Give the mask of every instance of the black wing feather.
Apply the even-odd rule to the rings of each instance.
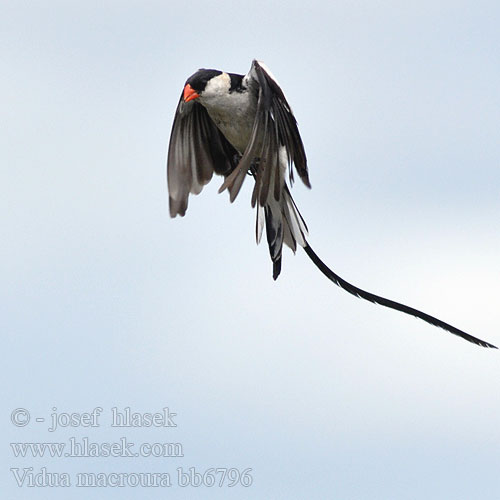
[[[253,166],[262,171],[257,177],[252,199],[259,202],[262,207],[271,189],[275,198],[279,201],[282,185],[282,178],[279,172],[279,150],[281,146],[285,146],[289,167],[290,179],[293,183],[293,176],[292,165],[294,165],[300,177],[306,186],[310,187],[305,150],[298,129],[296,120],[282,90],[275,80],[259,62],[254,60],[249,75],[254,78],[258,86],[258,100],[256,114],[250,140],[238,166],[222,185],[219,191],[229,188],[230,194],[230,200],[234,202],[249,169]]]
[[[169,206],[171,218],[177,215],[184,216],[188,205],[189,193],[199,194],[205,184],[209,182],[214,172],[220,175],[228,176],[238,164],[239,155],[232,145],[225,138],[213,122],[204,107],[195,102],[185,103],[181,95],[175,116],[170,139],[167,164],[167,177],[169,192]]]
[[[279,85],[257,61],[254,61],[255,70],[261,87],[265,96],[264,103],[271,112],[271,114],[277,125],[278,142],[286,148],[290,170],[290,181],[293,182],[293,171],[291,167],[293,163],[305,185],[311,187],[308,176],[307,161],[304,146],[299,132],[296,120],[283,92]]]

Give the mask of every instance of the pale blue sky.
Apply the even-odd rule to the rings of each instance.
[[[255,245],[250,178],[234,205],[217,193],[219,178],[192,199],[185,219],[168,218],[164,160],[175,107],[185,79],[201,66],[245,73],[254,57],[265,61],[281,83],[297,117],[308,156],[312,191],[297,182],[292,193],[309,226],[311,247],[341,276],[368,290],[417,307],[490,342],[500,345],[500,64],[500,9],[497,2],[202,2],[13,2],[0,6],[1,77],[2,225],[5,236],[1,249],[3,358],[3,489],[8,499],[72,499],[208,499],[496,499],[500,497],[500,358],[498,352],[482,349],[415,319],[353,298],[327,281],[304,255],[285,251],[282,275],[273,283],[267,247]],[[131,441],[178,441],[184,444],[185,459],[15,459],[6,444],[13,441],[65,441],[70,436],[88,436],[95,441],[114,441],[124,434],[103,425],[98,429],[64,429],[56,435],[34,425],[18,429],[8,423],[12,409],[25,406],[34,415],[48,416],[53,406],[68,413],[124,405],[146,413],[168,406],[178,413],[176,430],[136,429],[126,433]],[[31,467],[53,471],[175,472],[177,467],[253,467],[254,484],[250,488],[70,489],[17,488],[9,467]]]

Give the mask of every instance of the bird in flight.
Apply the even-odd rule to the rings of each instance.
[[[481,346],[491,348],[496,347],[430,315],[408,306],[363,290],[347,282],[331,270],[314,252],[306,239],[307,227],[291,195],[286,181],[287,173],[291,186],[294,179],[294,168],[304,184],[310,187],[306,155],[294,115],[277,80],[262,62],[254,60],[248,73],[241,75],[210,69],[200,69],[187,79],[177,107],[171,133],[167,163],[167,176],[169,195],[169,208],[171,217],[184,216],[187,208],[189,195],[200,193],[204,185],[210,181],[214,173],[225,178],[218,192],[228,189],[231,203],[236,198],[247,175],[251,175],[255,180],[250,204],[256,208],[256,240],[260,242],[264,226],[273,266],[273,279],[277,278],[281,270],[283,243],[294,251],[301,246],[312,261],[324,275],[341,288],[355,296],[414,316]]]

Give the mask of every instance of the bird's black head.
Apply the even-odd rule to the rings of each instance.
[[[194,90],[199,94],[203,92],[209,80],[223,73],[222,71],[210,69],[200,69],[186,80],[186,85],[189,84],[193,90]]]
[[[194,74],[188,78],[185,85],[183,94],[183,98],[186,103],[194,99],[199,98],[202,93],[205,89],[209,81],[213,78],[218,76],[222,74],[222,71],[217,70],[205,69],[200,69]]]

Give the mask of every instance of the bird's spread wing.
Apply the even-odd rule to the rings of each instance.
[[[292,165],[294,165],[300,177],[306,186],[310,187],[305,150],[300,136],[295,118],[282,90],[268,69],[260,62],[254,60],[246,79],[250,86],[258,88],[258,98],[257,109],[250,140],[244,153],[236,169],[227,178],[219,190],[229,189],[231,202],[235,199],[245,178],[245,174],[253,167],[255,171],[256,182],[252,197],[252,207],[258,202],[258,206],[264,206],[268,198],[269,193],[272,192],[275,200],[279,202],[284,182],[283,173],[280,167],[280,155],[285,154],[289,169],[290,182],[293,183],[293,174]]]
[[[239,158],[238,153],[225,138],[210,118],[204,107],[196,102],[184,102],[182,95],[176,111],[170,139],[167,164],[167,175],[169,194],[169,206],[171,218],[177,215],[184,216],[188,205],[188,198],[190,193],[199,194],[205,184],[209,182],[214,172],[221,175],[227,175],[235,168]]]

